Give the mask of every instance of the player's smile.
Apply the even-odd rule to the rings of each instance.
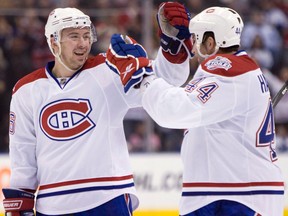
[[[73,53],[78,56],[82,56],[86,53],[81,53],[75,52]]]
[[[78,65],[74,67],[78,67],[77,68],[82,66],[85,62],[86,61],[88,56],[88,52],[86,48],[85,50],[81,51],[74,51],[73,54],[72,58],[69,62],[71,63],[69,64],[73,64],[70,66],[74,65]]]
[[[84,51],[79,52],[81,51],[75,51],[74,54],[77,58],[77,59],[81,60],[83,60],[81,59],[86,60],[87,56],[88,55],[86,50]]]

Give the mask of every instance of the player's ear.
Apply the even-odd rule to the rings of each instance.
[[[208,36],[204,43],[204,45],[208,53],[209,54],[210,54],[214,53],[215,49],[216,43],[213,37],[209,36]]]

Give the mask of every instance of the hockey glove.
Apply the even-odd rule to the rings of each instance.
[[[132,38],[127,36],[125,37],[119,34],[114,34],[111,38],[111,42],[108,50],[106,54],[106,63],[109,67],[112,70],[119,75],[122,83],[124,87],[124,92],[127,93],[130,89],[138,84],[140,84],[144,76],[154,74],[152,67],[151,61],[147,58],[147,54],[144,48],[139,44]]]
[[[3,201],[4,208],[5,212],[5,215],[14,216],[34,216],[34,210],[33,212],[34,204],[34,194],[18,189],[7,188],[3,188],[2,190],[5,198]]]
[[[191,35],[189,31],[189,22],[191,19],[191,15],[185,7],[181,4],[177,2],[165,2],[160,5],[157,15],[157,20],[159,28],[160,44],[164,52],[163,53],[167,60],[173,63],[182,63],[188,56],[191,58],[194,56],[192,52],[192,48]]]

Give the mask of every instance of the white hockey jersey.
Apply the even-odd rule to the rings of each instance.
[[[264,76],[259,68],[244,50],[233,55],[221,54],[215,55],[205,60],[198,68],[193,79],[187,84],[186,88],[173,87],[160,78],[153,81],[143,94],[142,102],[144,108],[159,125],[170,128],[187,129],[182,145],[181,152],[183,163],[183,184],[182,197],[180,203],[180,212],[182,216],[214,201],[223,199],[237,201],[246,205],[258,212],[263,216],[282,216],[284,203],[284,185],[281,172],[276,164],[277,158],[275,150],[275,136],[273,112],[271,104],[270,93]]]
[[[57,215],[83,211],[96,207],[122,194],[130,193],[132,197],[132,203],[133,209],[137,208],[138,202],[134,186],[133,175],[129,160],[127,146],[123,129],[123,119],[129,108],[140,106],[141,98],[138,91],[132,90],[129,94],[125,95],[119,76],[110,70],[105,63],[105,56],[100,55],[88,59],[82,69],[77,72],[65,83],[55,78],[51,72],[54,62],[50,62],[47,66],[32,73],[18,81],[13,90],[10,111],[10,131],[11,187],[35,190],[39,188],[36,203],[36,210],[44,214]],[[158,75],[167,78],[172,84],[183,84],[188,75],[179,75],[179,71],[188,71],[189,61],[177,65],[168,63],[160,51],[153,67],[156,73],[160,71]]]

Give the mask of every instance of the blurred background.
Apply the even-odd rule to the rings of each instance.
[[[105,52],[110,42],[110,36],[114,33],[128,34],[145,46],[150,58],[154,58],[159,48],[159,39],[157,35],[158,30],[156,16],[159,4],[164,1],[156,0],[0,0],[0,7],[0,139],[0,153],[6,156],[9,151],[8,142],[8,114],[12,88],[20,78],[36,69],[45,66],[48,61],[53,60],[44,35],[44,28],[49,13],[56,7],[76,7],[89,15],[96,28],[98,40],[92,47],[91,55],[95,55],[101,52]],[[235,9],[242,17],[245,24],[242,34],[242,48],[248,51],[249,55],[255,59],[263,70],[273,97],[288,78],[288,63],[287,59],[288,51],[288,0],[185,0],[180,2],[190,9],[192,16],[211,6],[225,6]],[[156,124],[143,109],[132,109],[127,115],[124,122],[127,144],[131,153],[172,153],[179,152],[181,145],[183,131],[163,128]],[[279,103],[275,110],[277,141],[277,150],[279,154],[288,155],[288,93]],[[197,64],[195,60],[191,60],[191,77],[193,77]],[[179,180],[176,174],[175,183]],[[0,187],[2,180],[0,175]]]
[[[8,152],[8,120],[9,104],[11,97],[11,90],[18,79],[40,67],[44,67],[48,61],[53,59],[46,42],[44,35],[44,28],[49,12],[56,7],[76,7],[82,10],[90,16],[96,28],[98,40],[93,46],[91,54],[97,54],[106,50],[110,41],[110,36],[114,33],[120,33],[132,36],[145,47],[150,57],[154,58],[159,46],[158,29],[156,19],[156,15],[159,4],[164,1],[154,0],[34,0],[0,0],[0,7],[0,123],[0,153]],[[284,80],[288,79],[288,64],[286,60],[288,53],[288,0],[282,0],[186,0],[180,2],[184,3],[193,15],[210,6],[227,6],[236,10],[242,17],[245,24],[242,36],[242,48],[247,50],[252,57],[257,61],[264,71],[273,95],[280,89]],[[170,152],[179,151],[182,139],[182,131],[161,128],[151,120],[143,110],[135,109],[128,113],[125,121],[126,135],[130,152]],[[275,110],[278,139],[278,152],[288,152],[288,93]],[[197,66],[197,62],[191,60],[191,78]]]

